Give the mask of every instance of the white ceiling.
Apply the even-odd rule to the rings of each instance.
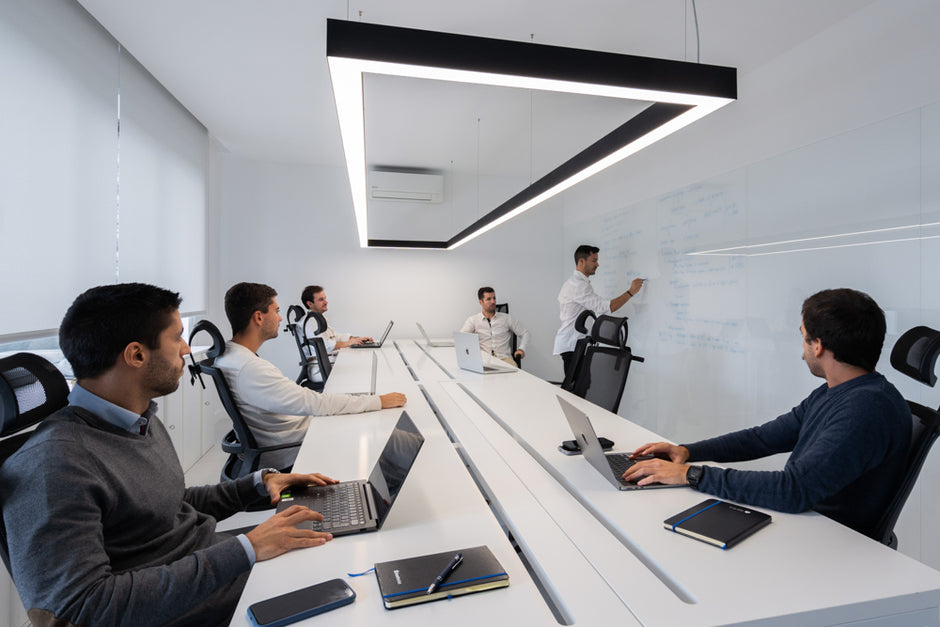
[[[477,0],[467,3],[436,0],[81,0],[81,4],[202,122],[227,151],[244,158],[285,163],[341,165],[343,157],[325,55],[325,19],[335,18],[682,60],[696,61],[696,39],[691,0]],[[612,128],[612,120],[626,120],[622,103],[587,102],[576,97],[549,99],[543,95],[508,96],[495,107],[493,97],[451,91],[444,106],[413,84],[403,89],[399,82],[373,97],[389,106],[367,108],[374,121],[369,128],[384,130],[369,137],[370,163],[442,168],[445,163],[506,173],[513,167],[540,173]],[[700,62],[739,68],[739,79],[868,4],[870,0],[699,0],[696,4],[700,34]],[[560,123],[574,130],[547,143],[537,129],[557,129]],[[492,142],[492,158],[481,158],[476,145]],[[497,143],[510,134],[521,138],[515,147]],[[524,122],[510,115],[514,110],[526,117]]]

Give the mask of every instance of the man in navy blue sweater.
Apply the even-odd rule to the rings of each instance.
[[[686,445],[673,445],[662,441],[640,446],[632,456],[655,454],[657,459],[639,462],[624,474],[625,479],[645,483],[689,484],[694,489],[742,503],[787,512],[814,510],[869,536],[901,480],[910,441],[912,420],[907,404],[894,386],[874,370],[882,349],[886,328],[884,313],[869,295],[850,289],[832,289],[815,294],[804,301],[802,311],[803,356],[812,374],[827,380],[794,409],[763,425]],[[791,453],[782,471],[745,471],[687,464],[696,461],[734,462],[756,459],[783,452]]]

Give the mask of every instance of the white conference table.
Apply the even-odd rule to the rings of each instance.
[[[255,566],[232,624],[245,625],[247,604],[339,575],[347,579],[360,597],[354,605],[311,619],[323,624],[361,625],[392,621],[431,625],[443,621],[455,624],[567,624],[684,625],[756,624],[767,625],[940,625],[940,573],[815,513],[795,515],[772,512],[774,523],[727,552],[662,529],[662,520],[708,497],[688,488],[618,492],[579,456],[562,456],[556,446],[572,436],[555,396],[561,395],[588,412],[597,432],[616,441],[615,450],[627,450],[659,436],[528,374],[480,375],[457,369],[453,348],[432,348],[409,341],[398,341],[379,350],[341,351],[326,389],[334,392],[368,389],[372,351],[379,354],[378,393],[403,390],[408,396],[407,410],[427,440],[384,528],[378,532],[336,539],[324,547],[299,551]],[[345,572],[361,572],[377,561],[487,543],[510,574],[510,588],[391,612],[383,610],[374,576],[350,579]],[[314,419],[298,458],[297,470],[318,470],[342,479],[366,477],[399,412],[388,410],[372,414]],[[514,537],[522,557],[516,555],[502,527]]]

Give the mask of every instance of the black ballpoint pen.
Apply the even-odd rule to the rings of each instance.
[[[432,594],[449,576],[462,562],[463,557],[461,553],[457,553],[441,573],[436,577],[427,590],[427,594]]]

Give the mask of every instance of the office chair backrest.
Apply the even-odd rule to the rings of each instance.
[[[924,462],[933,444],[940,433],[940,412],[909,400],[907,402],[912,414],[912,435],[904,474],[896,492],[871,536],[889,547],[897,549],[898,540],[893,530],[897,520],[916,482]],[[890,359],[892,366],[900,372],[926,385],[933,387],[937,381],[935,366],[940,350],[940,332],[925,326],[917,326],[902,334],[893,348]]]
[[[570,391],[614,413],[618,411],[631,363],[635,361],[644,362],[644,358],[633,355],[632,350],[626,345],[628,334],[627,318],[602,315],[596,318],[590,332],[590,341],[586,344]]]
[[[0,466],[26,442],[31,432],[22,432],[35,425],[45,418],[68,404],[69,388],[63,375],[49,362],[40,356],[29,353],[18,353],[0,360],[0,439]],[[3,519],[0,514],[0,556],[9,573],[10,567],[7,540]]]
[[[588,345],[594,342],[591,333],[596,316],[594,312],[590,310],[585,310],[580,313],[575,322],[574,326],[576,331],[583,335],[576,343],[568,370],[565,375],[561,388],[567,391],[573,391],[575,383],[580,372],[583,357]]]
[[[892,350],[890,361],[893,367],[904,374],[931,387],[935,385],[937,380],[935,369],[937,359],[940,354],[940,332],[925,326],[919,326],[911,329],[903,334],[898,340]]]
[[[515,355],[516,351],[518,348],[518,339],[514,333],[511,333],[511,348],[510,353],[513,359],[516,363],[517,367],[521,368],[521,364],[522,358]],[[507,314],[509,313],[509,303],[497,303],[494,311]]]
[[[225,353],[225,341],[219,329],[209,320],[201,320],[191,329],[189,343],[193,346],[193,337],[202,332],[208,333],[212,341],[212,346],[207,350],[207,358],[197,363],[191,354],[193,364],[189,366],[192,385],[197,377],[205,390],[205,385],[201,374],[207,374],[213,381],[221,403],[232,423],[233,429],[223,438],[222,447],[230,456],[222,472],[222,479],[234,479],[249,473],[258,468],[251,468],[258,463],[257,443],[232,396],[231,391],[221,370],[214,365],[215,358]]]

